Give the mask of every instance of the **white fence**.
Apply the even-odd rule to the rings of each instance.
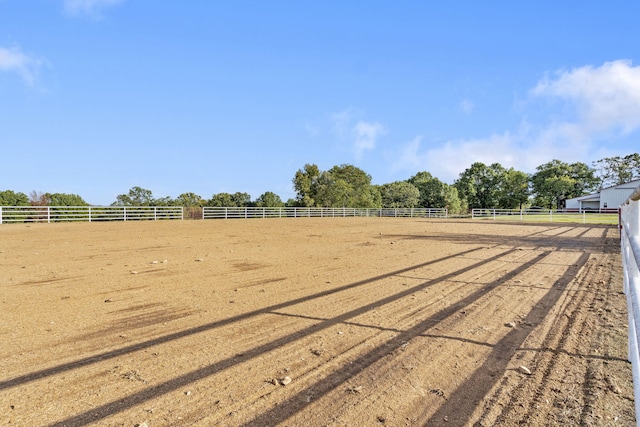
[[[534,209],[513,210],[507,209],[472,209],[472,219],[479,219],[504,220],[527,221],[534,222],[538,221],[543,222],[572,222],[591,223],[614,224],[618,224],[618,214],[617,210],[611,209],[604,211],[598,211],[592,212],[584,211],[580,212],[576,211]]]
[[[285,207],[277,208],[267,207],[263,208],[253,207],[203,207],[202,219],[227,219],[240,218],[244,219],[253,218],[288,218],[311,217],[405,217],[440,218],[447,218],[447,209],[443,208],[439,209],[435,208],[387,208],[375,209],[355,208]]]
[[[82,206],[78,207],[56,206],[0,206],[0,224],[9,223],[41,222],[100,221],[157,220],[164,219],[184,219],[184,208],[172,206]],[[202,207],[201,219],[266,218],[334,217],[400,217],[447,218],[447,209],[427,208],[413,208],[409,209],[393,208],[371,209],[349,208],[311,208],[289,207],[276,208],[238,207]]]
[[[639,349],[640,337],[640,275],[639,271],[640,263],[640,187],[638,187],[622,206],[620,211],[621,245],[623,268],[623,288],[626,295],[629,321],[629,359],[632,364],[636,417],[636,424],[640,427],[640,353]]]
[[[165,206],[154,207],[150,206],[81,206],[77,207],[59,206],[0,206],[0,224],[22,222],[42,222],[95,221],[117,221],[140,220],[183,219],[183,207]]]

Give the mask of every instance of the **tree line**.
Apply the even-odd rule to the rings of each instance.
[[[626,156],[607,157],[594,162],[591,167],[581,162],[570,163],[554,160],[537,167],[535,173],[529,174],[494,163],[489,166],[477,161],[460,174],[453,184],[447,184],[425,171],[418,173],[406,180],[379,185],[371,184],[372,177],[363,170],[350,164],[343,164],[322,172],[316,164],[307,164],[296,172],[292,182],[297,197],[283,202],[277,194],[269,191],[252,200],[250,194],[242,192],[213,194],[209,200],[191,192],[182,193],[176,198],[167,197],[155,198],[151,190],[133,186],[127,194],[118,195],[111,206],[182,206],[187,208],[214,207],[345,207],[368,208],[446,208],[453,213],[462,213],[474,208],[520,209],[532,206],[554,209],[562,208],[565,200],[591,193],[606,187],[640,179],[640,154],[634,153]],[[23,193],[7,190],[0,192],[0,206],[85,206],[89,204],[77,194],[31,192],[29,196]]]

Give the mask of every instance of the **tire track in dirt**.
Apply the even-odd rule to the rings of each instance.
[[[605,386],[604,363],[618,362],[624,365],[628,364],[625,359],[598,354],[591,340],[575,338],[588,336],[596,329],[591,312],[597,311],[602,312],[604,307],[610,306],[601,295],[609,296],[612,279],[611,273],[601,267],[612,263],[605,247],[599,259],[591,254],[588,262],[568,291],[569,299],[549,325],[543,340],[538,348],[522,348],[519,357],[526,357],[526,353],[533,353],[533,357],[529,356],[534,373],[529,377],[522,379],[514,386],[516,379],[505,377],[501,385],[484,406],[484,412],[478,419],[478,425],[515,424],[563,424],[598,425],[603,422],[603,415],[596,410],[599,395],[593,390],[620,393],[619,386]]]
[[[378,306],[406,297],[416,290],[422,289],[478,267],[493,259],[497,259],[516,250],[509,249],[493,257],[452,272],[440,278],[436,279],[373,303],[345,313],[341,315],[284,336],[268,343],[254,348],[236,357],[225,359],[210,365],[177,377],[157,385],[151,389],[146,389],[123,398],[97,407],[89,411],[49,425],[51,427],[80,426],[97,421],[175,390],[179,389],[236,365],[255,358],[263,354],[282,347],[307,335],[315,333],[351,318]],[[439,314],[452,313],[488,292],[488,289],[481,289]],[[404,338],[402,333],[386,346],[392,348],[397,345],[398,337],[402,339],[413,335],[417,327],[413,327]],[[429,326],[438,321],[437,316],[421,322],[418,329],[425,328],[425,324]],[[323,385],[334,380],[330,375],[327,380],[322,380]],[[527,264],[533,265],[541,256]],[[366,359],[376,360],[375,356]],[[366,361],[363,366],[367,365]]]
[[[8,313],[20,323],[5,336],[20,349],[0,358],[0,424],[31,425],[131,425],[145,421],[150,425],[232,426],[258,424],[347,426],[352,425],[421,425],[439,414],[484,372],[492,383],[470,393],[494,403],[492,413],[480,405],[459,407],[466,422],[492,423],[503,413],[502,424],[511,425],[528,417],[529,423],[547,424],[558,417],[560,400],[533,396],[556,388],[585,395],[575,419],[587,425],[602,405],[603,388],[619,383],[623,394],[616,401],[619,408],[633,407],[625,398],[627,373],[607,369],[624,363],[594,340],[605,333],[620,301],[611,294],[598,293],[579,314],[574,312],[588,277],[596,279],[600,273],[590,260],[566,289],[553,289],[586,252],[598,257],[605,269],[617,260],[612,245],[610,258],[599,257],[603,228],[538,224],[528,226],[438,221],[299,221],[213,222],[110,225],[88,228],[93,238],[111,238],[106,247],[98,243],[64,267],[67,274],[100,270],[95,280],[83,284],[66,282],[62,287],[10,287],[0,281],[0,304],[13,308],[25,296],[41,305],[42,314],[28,306],[23,316]],[[40,266],[32,273],[19,270],[19,265],[2,269],[16,279],[45,279],[57,271],[54,248],[45,257],[29,255]],[[169,259],[166,270],[175,276],[169,281],[156,274],[130,275],[128,269],[145,270],[152,259]],[[130,257],[99,259],[111,247],[129,247]],[[50,244],[61,248],[60,239],[74,241],[73,233],[58,233]],[[519,363],[531,367],[534,374],[525,377],[516,370]],[[541,307],[554,291],[561,294],[552,307]],[[21,244],[9,246],[2,247],[15,259]],[[571,331],[551,338],[550,331],[565,326]],[[580,356],[586,359],[571,371],[566,366]],[[136,247],[159,247],[137,256]],[[293,379],[286,387],[276,382],[286,375]],[[525,343],[512,349],[508,342],[522,338]],[[537,376],[548,372],[556,376],[541,382]],[[139,292],[117,293],[144,285]],[[456,419],[445,414],[449,425],[456,425]],[[128,235],[112,234],[121,227]],[[544,359],[554,360],[547,370]],[[34,332],[34,339],[19,334]]]
[[[368,283],[416,269],[422,267],[451,259],[477,250],[475,248],[428,261],[418,266],[413,266],[382,275],[313,294],[245,313],[218,321],[163,336],[150,340],[91,356],[68,363],[36,371],[7,380],[0,381],[0,390],[17,386],[46,377],[86,366],[95,363],[152,347],[161,344],[235,323],[246,319],[318,298],[324,297],[368,284]]]
[[[504,372],[509,364],[513,352],[523,344],[531,331],[521,328],[514,328],[494,346],[490,355],[482,366],[464,384],[459,387],[457,392],[429,418],[425,425],[444,425],[450,422],[460,426],[467,421],[483,398],[500,378],[489,374],[491,372]],[[575,275],[585,264],[589,258],[589,254],[583,254],[575,266],[570,267],[562,277],[554,283],[553,287],[547,293],[533,308],[524,320],[525,324],[538,322],[545,317],[565,291],[566,286],[574,279]]]
[[[431,329],[435,324],[467,307],[489,292],[494,288],[500,285],[500,281],[485,288],[479,289],[453,304],[429,317],[407,330],[395,336],[382,345],[361,356],[356,360],[334,371],[313,385],[311,390],[304,390],[289,398],[272,409],[262,413],[257,417],[242,425],[246,427],[270,425],[283,422],[302,410],[307,404],[306,395],[322,396],[361,372],[391,352],[400,348],[407,342]],[[504,281],[514,277],[522,271],[534,265],[550,253],[544,252],[503,276]],[[450,274],[450,278],[458,275],[472,269],[465,269]],[[515,250],[509,250],[502,255],[507,255]],[[476,267],[481,266],[485,262],[480,262]]]

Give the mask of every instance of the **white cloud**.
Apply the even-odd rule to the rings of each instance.
[[[35,58],[24,53],[18,47],[10,48],[6,48],[0,47],[0,71],[10,72],[18,74],[24,82],[31,86],[35,81],[40,68],[44,61]]]
[[[543,79],[532,91],[533,96],[557,98],[571,102],[575,108],[580,126],[589,132],[599,132],[619,129],[626,133],[632,132],[640,127],[640,67],[633,67],[631,61],[620,60],[606,63],[599,67],[586,66],[567,71],[556,73],[556,79]]]
[[[344,138],[347,134],[353,120],[358,113],[354,108],[348,108],[344,110],[337,113],[332,114],[331,118],[333,125],[333,130],[339,138]]]
[[[413,173],[420,171],[428,171],[433,175],[446,182],[452,183],[458,175],[475,162],[481,162],[488,165],[497,162],[506,167],[510,167],[516,163],[521,153],[514,149],[514,139],[510,134],[506,133],[502,135],[493,135],[485,139],[480,139],[449,141],[439,145],[423,147],[423,138],[419,136],[402,146],[401,152],[392,167],[396,171],[404,170]]]
[[[443,143],[431,144],[418,137],[404,144],[396,154],[392,169],[412,173],[425,170],[446,182],[452,182],[475,161],[489,164],[497,162],[506,167],[510,167],[530,173],[535,172],[536,167],[553,159],[571,162],[580,161],[587,163],[598,159],[603,151],[603,141],[622,136],[640,129],[640,67],[633,67],[629,61],[616,61],[606,63],[599,67],[587,66],[557,73],[554,78],[544,78],[531,91],[530,107],[540,100],[552,100],[554,105],[545,105],[542,118],[536,123],[522,122],[517,129],[486,137],[452,140]]]
[[[72,15],[87,15],[98,19],[104,9],[117,5],[123,2],[125,0],[65,0],[64,3],[65,10]]]
[[[384,128],[379,122],[370,122],[360,121],[353,127],[352,132],[355,138],[353,148],[356,159],[360,160],[365,151],[374,149],[375,147],[377,138],[384,133]]]
[[[364,114],[356,109],[351,107],[337,113],[331,115],[332,128],[333,132],[341,142],[345,142],[349,144],[356,160],[360,160],[365,152],[375,149],[378,138],[385,133],[385,128],[381,123],[373,121],[366,121],[358,118]]]

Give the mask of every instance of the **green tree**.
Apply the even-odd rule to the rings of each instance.
[[[87,206],[89,205],[83,198],[78,195],[74,194],[56,193],[46,193],[45,196],[48,201],[48,205],[53,206]]]
[[[460,214],[468,212],[468,206],[465,200],[463,200],[458,196],[458,192],[457,188],[451,185],[445,184],[442,189],[442,193],[445,201],[445,206],[439,206],[447,208],[448,212],[452,214]]]
[[[488,166],[480,162],[476,162],[460,174],[459,179],[455,181],[454,185],[457,189],[460,196],[465,199],[470,208],[498,208],[498,203],[499,189],[504,172],[504,168],[500,164],[496,163]]]
[[[231,194],[223,192],[223,193],[214,194],[211,199],[207,203],[207,205],[213,207],[233,207],[237,206]]]
[[[282,201],[280,197],[276,194],[272,192],[266,192],[257,198],[255,202],[255,206],[260,207],[282,207],[285,205]]]
[[[371,176],[362,170],[352,165],[345,164],[334,167],[328,171],[322,172],[316,165],[308,164],[302,169],[297,171],[293,180],[294,188],[297,194],[296,198],[298,206],[337,207],[346,207],[373,208],[381,206],[381,195],[377,188],[371,185]]]
[[[25,194],[21,192],[15,192],[11,190],[0,191],[0,206],[29,206],[30,204],[29,197]]]
[[[344,164],[339,166],[335,166],[328,171],[323,173],[318,181],[318,186],[316,206],[333,207],[374,208],[381,207],[381,195],[379,191],[376,187],[371,185],[371,176],[361,169],[349,164]]]
[[[164,197],[158,198],[153,199],[150,203],[150,205],[152,204],[155,206],[176,206],[177,204],[176,200],[172,199],[169,195]]]
[[[640,179],[640,154],[634,153],[623,157],[617,156],[604,158],[597,161],[593,162],[593,166],[596,168],[597,174],[601,181],[601,186],[606,187],[626,183],[635,180]]]
[[[117,196],[115,202],[111,205],[116,206],[151,206],[155,204],[155,200],[151,190],[145,189],[138,186],[134,186],[129,190],[128,194],[122,194]]]
[[[600,181],[595,175],[595,169],[591,168],[582,162],[578,162],[570,164],[557,160],[552,161],[536,167],[537,172],[532,175],[531,180],[533,192],[535,196],[534,203],[538,205],[548,207],[551,209],[560,209],[564,200],[568,198],[578,197],[589,193],[598,188]]]
[[[309,207],[316,206],[316,202],[315,197],[316,197],[318,181],[321,175],[321,172],[317,165],[313,164],[306,164],[303,169],[297,171],[293,180],[294,189],[297,193],[296,198],[296,202],[298,206]]]
[[[404,181],[398,181],[387,184],[384,184],[378,187],[381,197],[382,207],[389,208],[413,208],[419,205],[420,197],[420,191],[411,183]]]
[[[526,173],[510,168],[511,169],[505,170],[500,181],[500,186],[498,190],[498,207],[504,209],[522,209],[524,204],[528,202],[530,193],[529,186],[529,177]]]
[[[176,205],[186,207],[199,207],[203,205],[204,201],[202,197],[192,192],[187,192],[179,195],[175,200]]]
[[[432,176],[429,172],[424,171],[418,173],[407,180],[419,190],[420,194],[419,207],[428,208],[447,208],[451,209],[451,206],[460,204],[457,193],[457,191],[451,191],[451,186],[441,181],[437,178]]]
[[[415,186],[420,191],[420,200],[418,206],[425,208],[446,208],[453,213],[460,213],[467,208],[463,208],[463,204],[458,195],[458,190],[454,187],[447,184],[432,176],[429,172],[424,171],[418,173],[407,180],[407,181]]]
[[[234,206],[241,207],[247,207],[252,205],[251,201],[251,197],[250,194],[243,192],[237,192],[233,194],[232,193],[231,197],[234,203]]]

